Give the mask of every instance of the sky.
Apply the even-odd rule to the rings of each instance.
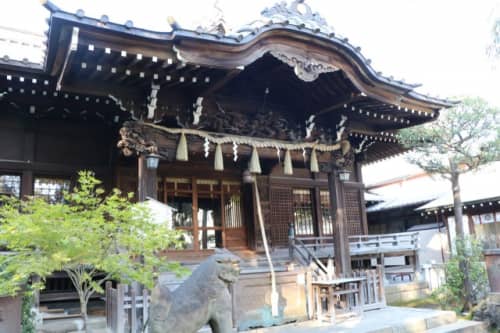
[[[423,84],[419,91],[435,96],[451,98],[466,95],[477,95],[500,107],[500,61],[494,62],[486,56],[486,50],[491,34],[493,18],[500,15],[500,0],[348,0],[306,0],[313,10],[319,12],[333,28],[335,32],[349,38],[350,43],[362,47],[362,54],[371,59],[373,68],[397,79],[404,78],[406,82]],[[131,19],[135,26],[162,31],[170,30],[165,18],[172,15],[183,27],[193,28],[215,16],[214,0],[52,0],[56,5],[70,13],[82,8],[87,16],[99,17],[104,14],[108,15],[111,21],[121,23]],[[0,14],[0,25],[15,27],[40,33],[48,28],[45,20],[49,13],[41,6],[39,0],[2,0],[2,10]],[[261,10],[274,4],[278,0],[219,0],[219,6],[224,12],[225,20],[230,27],[237,28],[260,17]]]

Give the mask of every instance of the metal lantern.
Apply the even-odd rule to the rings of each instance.
[[[157,154],[152,153],[147,155],[146,156],[146,165],[148,169],[157,169],[159,165],[159,163],[161,156]]]
[[[243,171],[243,175],[242,176],[244,185],[245,184],[252,184],[254,181],[254,177],[248,169],[247,169]]]
[[[350,171],[345,169],[342,169],[337,172],[339,177],[339,180],[343,182],[345,182],[349,181],[350,177]]]

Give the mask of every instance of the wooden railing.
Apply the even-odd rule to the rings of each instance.
[[[309,266],[312,263],[316,268],[312,271],[317,275],[322,275],[327,274],[327,269],[318,257],[316,256],[314,247],[311,246],[311,244],[306,244],[302,239],[298,238],[291,238],[289,246],[290,252],[290,258],[294,258],[296,253],[299,260],[302,264]]]
[[[141,294],[136,294],[135,288],[127,285],[119,284],[113,289],[111,282],[107,282],[105,290],[106,292],[105,298],[106,304],[106,316],[107,328],[116,333],[135,333],[148,332],[147,324],[148,320],[150,296],[148,290],[144,289]]]
[[[402,233],[385,234],[373,235],[362,235],[348,236],[351,255],[369,254],[373,254],[394,252],[415,251],[419,249],[418,238],[418,232],[406,232]]]
[[[386,306],[385,292],[384,287],[383,270],[381,265],[377,265],[377,269],[365,269],[353,270],[352,275],[354,277],[365,277],[365,279],[361,285],[361,291],[360,291],[363,295],[362,299],[364,303],[361,305],[364,311],[382,308]]]
[[[402,233],[385,234],[369,235],[357,235],[348,237],[350,252],[351,256],[368,254],[393,253],[411,251],[415,251],[419,249],[418,236],[418,232],[406,232]],[[310,253],[319,258],[334,257],[333,236],[324,236],[322,237],[296,237],[290,238],[290,245],[294,245],[302,250],[302,252]]]

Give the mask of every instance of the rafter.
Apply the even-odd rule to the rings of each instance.
[[[78,48],[78,44],[79,28],[77,27],[73,27],[72,31],[72,35],[69,43],[68,48],[61,72],[58,78],[56,86],[56,91],[60,91],[62,87],[63,81],[65,74],[69,71],[71,66],[70,65],[75,52],[76,52]]]

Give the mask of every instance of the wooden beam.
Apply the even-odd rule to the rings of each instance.
[[[141,154],[138,159],[138,201],[142,202],[148,198],[157,199],[157,194],[158,190],[157,185],[157,170],[147,168],[145,155]]]
[[[95,171],[96,174],[100,175],[105,173],[109,173],[109,167],[107,166],[75,165],[71,165],[54,163],[38,162],[23,161],[17,160],[12,160],[0,159],[0,169],[9,170],[23,170],[21,171],[30,170],[39,173],[49,174],[50,175],[64,173],[62,174],[68,175],[73,174],[80,170],[90,170]]]
[[[56,91],[60,91],[62,87],[63,81],[65,74],[69,71],[70,67],[71,61],[74,55],[78,48],[78,44],[79,28],[73,26],[71,38],[69,43],[68,48],[62,69],[59,75],[56,86]]]
[[[346,104],[352,103],[356,101],[358,101],[364,98],[364,96],[360,95],[355,95],[341,102],[335,104],[331,106],[325,108],[315,113],[316,115],[317,116],[334,111],[339,108],[343,107]]]
[[[228,72],[225,76],[212,85],[200,94],[200,96],[206,96],[211,95],[218,91],[218,90],[222,88],[229,82],[238,75],[241,71],[240,69],[233,69]]]

